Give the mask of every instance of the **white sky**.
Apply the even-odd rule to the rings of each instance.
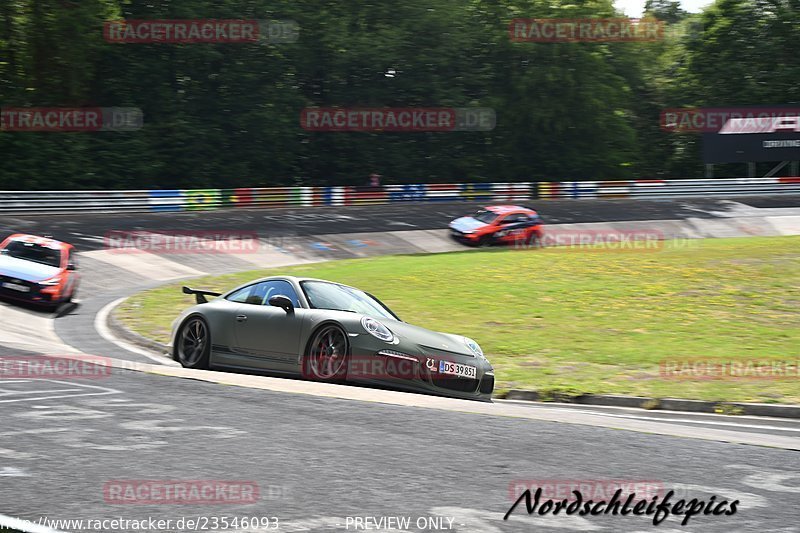
[[[645,0],[614,0],[615,7],[621,10],[629,17],[640,17],[643,11]],[[700,12],[702,8],[712,3],[714,0],[681,0],[680,2],[682,9],[694,13]]]

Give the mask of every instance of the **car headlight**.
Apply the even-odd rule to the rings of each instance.
[[[365,330],[373,336],[387,343],[394,341],[394,334],[385,326],[376,320],[369,317],[362,317],[361,323]]]
[[[56,286],[60,284],[61,283],[61,279],[57,277],[55,278],[54,278],[38,282],[38,285],[45,286]]]
[[[482,350],[478,344],[473,340],[464,336],[464,341],[466,345],[470,350],[471,352],[480,357],[484,357]]]

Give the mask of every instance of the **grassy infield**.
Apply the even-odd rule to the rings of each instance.
[[[539,250],[503,250],[361,259],[205,278],[192,283],[198,287],[223,290],[257,277],[277,272],[312,276],[351,284],[377,295],[405,320],[427,328],[467,335],[477,340],[496,368],[499,389],[520,388],[569,393],[594,392],[715,400],[800,403],[800,379],[717,379],[711,380],[663,379],[659,369],[660,360],[697,358],[793,360],[800,364],[800,237],[693,240],[691,247],[667,244],[662,250],[619,251],[554,248]],[[193,301],[174,284],[137,295],[126,302],[116,313],[127,325],[145,335],[165,342],[172,319]]]

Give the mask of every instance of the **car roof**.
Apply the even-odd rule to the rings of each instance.
[[[500,215],[516,213],[536,214],[535,210],[523,206],[513,205],[493,205],[491,206],[486,206],[485,209]]]
[[[19,242],[30,243],[47,248],[58,250],[67,250],[72,248],[72,245],[47,237],[25,234],[13,234],[8,238],[8,242]]]
[[[328,283],[342,286],[351,288],[355,288],[342,283],[337,282],[329,280],[325,280],[316,278],[285,275],[277,275],[271,276],[254,280],[248,283],[248,285],[250,284],[273,280],[281,280],[294,281],[299,283],[306,281],[312,281]]]

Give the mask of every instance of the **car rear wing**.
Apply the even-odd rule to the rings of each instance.
[[[209,291],[193,289],[183,285],[182,290],[183,294],[191,294],[195,295],[196,303],[199,304],[207,303],[208,301],[205,296],[211,296],[216,297],[222,295],[220,293]]]

